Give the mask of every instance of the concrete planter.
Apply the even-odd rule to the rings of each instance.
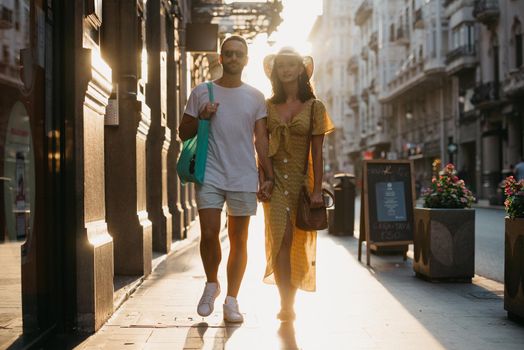
[[[505,274],[504,279],[505,290],[504,299],[504,308],[508,313],[508,317],[520,319],[524,318],[524,218],[513,219],[505,218],[505,261],[504,270]]]
[[[475,211],[471,209],[449,209],[415,208],[414,215],[415,222],[414,245],[414,258],[413,267],[417,276],[429,280],[453,280],[470,282],[474,275],[475,233]]]

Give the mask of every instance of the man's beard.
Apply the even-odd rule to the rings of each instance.
[[[229,65],[223,64],[223,71],[227,73],[227,74],[234,75],[242,73],[243,69],[243,67],[241,64],[237,64],[238,68],[233,68]]]

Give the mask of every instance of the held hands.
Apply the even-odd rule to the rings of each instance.
[[[208,102],[200,112],[198,117],[200,118],[198,119],[208,120],[212,118],[210,117],[213,117],[217,111],[219,104],[220,103],[212,103]]]
[[[322,191],[313,191],[310,196],[310,201],[312,209],[313,208],[319,208],[323,206],[324,206],[324,201]]]
[[[259,189],[257,193],[257,197],[259,201],[264,202],[268,201],[270,200],[274,185],[274,181],[269,181],[265,180],[260,184]]]

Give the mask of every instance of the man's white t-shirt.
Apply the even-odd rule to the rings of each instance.
[[[209,184],[223,190],[239,192],[256,192],[258,185],[258,174],[256,164],[254,144],[254,135],[255,121],[267,117],[267,110],[264,95],[256,89],[245,83],[236,88],[226,88],[213,83],[215,103],[219,103],[216,115],[211,118],[210,125],[209,146],[204,180],[204,184]],[[208,89],[205,83],[201,83],[191,93],[185,109],[185,114],[197,118],[199,113],[209,101]]]

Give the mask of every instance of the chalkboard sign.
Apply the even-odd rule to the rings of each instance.
[[[361,244],[366,239],[367,255],[367,264],[370,265],[370,246],[406,246],[413,242],[413,210],[415,202],[412,161],[366,160],[363,167],[363,189],[361,199],[361,219],[358,257],[361,261]]]

